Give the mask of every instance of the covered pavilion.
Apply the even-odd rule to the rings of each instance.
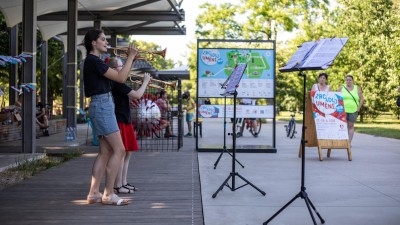
[[[80,105],[83,106],[83,88],[77,86],[77,58],[78,51],[83,52],[85,48],[77,46],[81,42],[85,33],[92,28],[102,29],[110,40],[111,46],[117,46],[117,35],[186,35],[186,28],[182,23],[185,19],[185,11],[181,7],[182,0],[96,0],[16,0],[10,1],[0,0],[0,9],[4,16],[10,33],[10,55],[17,55],[21,52],[29,54],[33,57],[23,64],[20,84],[36,84],[37,31],[41,32],[41,78],[40,82],[41,90],[41,101],[47,104],[47,90],[48,66],[47,62],[48,50],[47,42],[52,38],[57,38],[63,42],[65,54],[63,82],[63,114],[67,121],[67,127],[76,127],[77,120],[76,111],[76,94],[79,87],[80,93]],[[36,92],[26,92],[23,96],[22,141],[22,153],[34,153],[36,148],[35,99]],[[18,82],[17,65],[12,65],[10,69],[10,75],[9,86],[17,86]],[[22,22],[22,50],[18,51],[18,26]],[[14,104],[17,97],[15,92],[10,87],[10,105]]]

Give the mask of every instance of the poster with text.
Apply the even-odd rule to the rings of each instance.
[[[344,110],[344,106],[342,94],[341,92],[331,92],[315,91],[311,91],[311,95],[313,112],[313,116],[315,123],[316,127],[317,139],[342,140],[348,139],[348,131],[347,127],[346,114]]]
[[[237,98],[274,98],[274,81],[275,77],[274,58],[274,51],[271,49],[207,49],[203,48],[198,50],[198,97],[221,97],[221,95],[224,91],[221,86],[229,77],[235,67],[238,63],[247,63],[247,67],[237,89]]]
[[[236,105],[236,118],[274,118],[273,106],[271,105],[260,106],[256,105]],[[234,118],[234,105],[226,105],[226,114],[224,113],[225,109],[224,105],[199,105],[198,110],[198,114],[199,118],[224,118],[224,114],[228,118]]]

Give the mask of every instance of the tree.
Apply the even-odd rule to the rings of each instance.
[[[355,82],[361,86],[366,100],[363,114],[370,117],[375,118],[383,112],[395,109],[395,104],[396,88],[399,84],[400,70],[400,63],[398,59],[400,53],[399,49],[400,41],[399,4],[389,0],[368,0],[364,1],[350,0],[339,0],[340,6],[337,10],[337,14],[336,23],[334,24],[337,36],[346,36],[350,39],[336,61],[335,66],[331,71],[335,74],[332,85],[337,87],[343,82],[345,74],[352,74],[355,78]]]

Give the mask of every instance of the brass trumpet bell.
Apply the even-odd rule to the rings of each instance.
[[[150,87],[159,87],[159,89],[164,89],[168,86],[172,88],[174,91],[176,88],[176,82],[168,82],[151,78],[149,84]],[[130,81],[136,83],[140,82],[141,84],[143,77],[143,75],[132,73],[129,76]]]
[[[152,51],[142,50],[138,49],[138,54],[135,58],[136,60],[141,59],[139,60],[152,61],[154,60],[154,56],[157,55],[162,56],[160,57],[165,58],[167,49],[166,48],[162,50],[158,50]],[[112,49],[115,56],[123,58],[127,58],[128,56],[127,52],[128,48],[126,47],[120,47],[118,48],[112,47],[109,48]]]

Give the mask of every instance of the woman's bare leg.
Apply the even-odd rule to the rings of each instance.
[[[106,166],[110,158],[112,151],[111,147],[108,144],[104,139],[105,138],[99,138],[99,152],[96,158],[92,168],[92,174],[91,185],[89,193],[89,195],[96,196],[98,195],[99,191],[100,184],[103,176],[106,169]]]
[[[130,160],[132,153],[133,152],[126,152],[126,155],[124,159],[123,169],[122,176],[122,185],[126,185],[128,183],[127,181],[127,177],[129,165]]]
[[[114,187],[117,188],[121,187],[123,184],[123,174],[124,164],[124,160],[123,158],[120,164],[119,170],[115,181]],[[126,159],[126,156],[125,157]]]
[[[354,123],[348,121],[347,123],[348,125],[348,132],[350,144],[351,144],[353,138],[354,132]]]
[[[114,194],[114,184],[125,154],[125,148],[123,144],[121,136],[119,131],[111,134],[106,137],[105,138],[105,139],[112,148],[112,153],[107,164],[106,175],[104,194],[104,196],[108,197],[110,195]]]

